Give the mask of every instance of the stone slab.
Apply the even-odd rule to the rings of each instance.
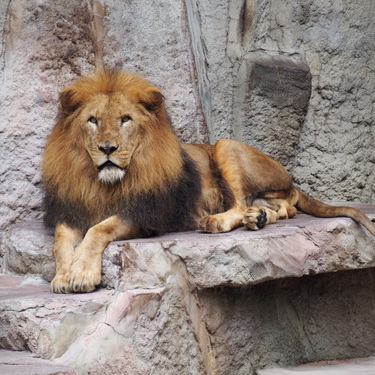
[[[84,329],[89,325],[105,319],[106,304],[113,298],[114,291],[102,289],[92,294],[75,294],[63,295],[53,294],[48,283],[25,276],[5,275],[0,273],[0,349],[20,351],[30,351],[44,358],[49,358],[61,355]],[[76,322],[78,327],[69,328],[69,324]],[[61,330],[64,329],[64,339],[60,340]]]
[[[19,352],[3,350],[0,350],[0,374],[3,375],[77,375],[77,372],[73,369],[66,366],[54,364],[53,362],[39,358],[29,352]]]
[[[103,255],[103,286],[122,290],[142,288],[159,288],[164,286],[168,279],[174,275],[173,265],[176,259],[182,260],[186,268],[188,280],[191,287],[201,289],[226,286],[243,286],[257,284],[268,280],[355,269],[369,268],[375,266],[375,238],[359,225],[349,218],[334,218],[322,219],[299,213],[295,218],[278,222],[254,233],[242,227],[229,233],[215,234],[208,234],[197,232],[172,233],[155,237],[113,242],[109,244]],[[52,256],[53,234],[45,230],[42,223],[18,223],[8,230],[3,239],[3,247],[5,251],[5,271],[38,276],[47,281],[52,279],[54,272],[54,261]],[[375,205],[356,204],[351,206],[359,208],[370,217],[375,217]]]
[[[375,238],[352,220],[347,218],[334,218],[324,219],[301,214],[290,220],[280,221],[257,232],[250,232],[243,228],[230,233],[218,235],[208,235],[203,238],[195,237],[186,241],[179,239],[169,248],[170,252],[182,258],[185,262],[192,285],[202,289],[223,286],[239,286],[252,285],[269,280],[292,277],[300,277],[304,275],[334,272],[345,270],[369,268],[375,266]],[[375,217],[375,206],[359,206],[371,217]]]
[[[359,359],[352,359],[344,361],[334,361],[330,362],[328,361],[321,363],[315,363],[296,367],[286,368],[276,368],[260,370],[256,371],[256,375],[327,375],[371,375],[375,374],[375,357],[369,357],[371,358]]]
[[[131,375],[148,373],[152,366],[162,363],[164,374],[174,374],[175,366],[183,363],[180,374],[218,374],[245,366],[255,368],[276,363],[286,365],[327,358],[327,350],[314,343],[317,335],[320,343],[325,333],[312,324],[318,332],[309,334],[312,316],[312,307],[306,312],[307,302],[314,306],[321,300],[319,292],[314,298],[313,291],[320,288],[313,283],[301,289],[310,291],[311,301],[299,301],[290,291],[299,289],[292,283],[304,283],[300,276],[372,268],[375,263],[375,239],[355,222],[346,218],[323,219],[300,214],[292,220],[282,221],[256,232],[240,229],[225,234],[206,234],[198,232],[174,233],[156,237],[114,242],[109,245],[103,255],[103,286],[93,293],[61,295],[51,294],[48,282],[41,280],[53,275],[54,263],[51,252],[54,234],[45,230],[41,222],[20,223],[9,228],[4,239],[6,275],[0,275],[0,348],[11,350],[27,350],[84,374],[96,367],[111,375],[112,358],[116,356],[116,371],[120,368]],[[266,340],[269,345],[274,345],[276,354],[259,362],[255,356],[265,351],[257,346],[270,330],[281,333]],[[227,354],[228,337],[244,337],[231,346],[236,349],[236,360],[226,364],[221,361]],[[339,357],[372,355],[372,351],[361,350],[357,353],[349,346],[341,349]],[[359,318],[360,329],[366,329],[368,310],[364,309]],[[375,217],[375,206],[356,205],[371,217]],[[338,307],[323,322],[341,321]],[[264,283],[273,279],[285,279],[284,284]],[[281,344],[290,336],[299,344]],[[319,311],[327,309],[323,303],[314,319],[320,322]],[[226,299],[230,300],[231,311],[226,310]],[[277,361],[280,355],[287,356],[287,361]],[[352,291],[359,287],[354,277]],[[220,287],[232,287],[218,294]],[[265,294],[270,304],[263,306]],[[302,320],[306,313],[309,318],[307,323]],[[230,335],[238,329],[241,335]]]
[[[59,295],[51,292],[48,283],[28,277],[0,274],[0,349],[4,349],[3,366],[13,361],[14,357],[7,358],[7,351],[31,352],[37,356],[51,361],[51,369],[48,362],[27,362],[32,356],[26,355],[26,361],[22,360],[19,374],[55,374],[52,364],[74,369],[79,374],[122,375],[143,375],[151,372],[152,367],[159,366],[161,373],[174,375],[176,367],[183,368],[179,373],[188,375],[192,373],[199,375],[204,375],[204,366],[198,343],[186,311],[174,288],[139,289],[120,292],[113,290],[100,289],[92,293]],[[35,365],[41,365],[41,372],[34,372]],[[9,367],[4,367],[4,374],[8,374]],[[0,374],[3,375],[1,361],[0,356]],[[75,374],[67,371],[66,375]]]

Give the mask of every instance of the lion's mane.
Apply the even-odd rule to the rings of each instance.
[[[201,190],[199,173],[193,161],[183,150],[171,127],[165,108],[162,93],[141,76],[126,72],[104,71],[94,75],[82,78],[62,91],[60,98],[60,107],[56,124],[48,138],[43,158],[43,171],[45,191],[44,203],[46,224],[53,227],[62,222],[85,232],[92,226],[110,216],[117,214],[139,225],[144,235],[192,229],[196,227],[197,206]],[[142,123],[142,141],[134,154],[122,181],[112,185],[101,182],[90,157],[83,146],[81,127],[79,115],[82,108],[97,94],[111,95],[113,93],[122,93],[138,103],[138,109],[146,115],[147,120]]]

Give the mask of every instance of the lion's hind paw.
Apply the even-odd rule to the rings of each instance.
[[[253,206],[246,209],[243,220],[243,225],[249,229],[252,230],[258,230],[264,228],[268,220],[267,219],[267,211],[259,207]]]

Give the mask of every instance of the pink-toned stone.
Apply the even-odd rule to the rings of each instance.
[[[199,232],[171,233],[161,236],[109,243],[103,255],[103,284],[95,293],[59,295],[52,294],[48,283],[41,279],[49,280],[54,271],[54,262],[51,252],[53,241],[53,234],[45,230],[42,223],[20,223],[11,227],[4,238],[3,244],[6,251],[5,268],[8,273],[28,274],[29,277],[0,275],[0,348],[15,350],[29,350],[60,365],[69,366],[84,374],[95,368],[99,373],[146,374],[155,366],[160,366],[164,374],[174,374],[176,366],[181,365],[180,374],[222,374],[242,366],[250,351],[254,357],[246,366],[250,369],[274,363],[294,364],[333,356],[368,355],[372,353],[352,332],[345,318],[356,319],[357,331],[371,344],[371,331],[364,325],[375,320],[370,311],[372,307],[361,287],[363,282],[370,289],[371,270],[362,272],[358,278],[341,273],[336,278],[332,276],[335,272],[373,268],[375,261],[375,239],[360,226],[348,218],[321,219],[301,214],[290,220],[280,221],[255,233],[241,228],[229,233],[207,234]],[[342,307],[340,299],[336,305],[314,295],[313,291],[320,288],[321,278],[310,276],[306,279],[300,276],[327,273],[327,282],[335,297],[341,295],[340,287],[345,279],[346,289],[354,291],[342,297],[350,303],[349,316],[341,317]],[[361,209],[371,217],[375,217],[375,206],[361,205]],[[304,293],[313,294],[296,298],[291,291],[299,289]],[[326,337],[333,324],[338,327],[338,336],[332,333]],[[255,358],[267,350],[271,351],[258,363]],[[326,310],[324,318],[320,318],[320,310]],[[297,344],[289,344],[283,335]],[[240,297],[233,299],[232,293]]]
[[[183,366],[186,375],[193,373],[204,375],[201,354],[186,312],[173,288],[164,288],[128,290],[121,292],[111,290],[101,289],[92,293],[59,295],[51,293],[48,282],[19,276],[0,275],[0,349],[16,351],[30,351],[40,357],[51,359],[53,364],[74,368],[78,374],[115,374],[142,375],[148,373],[158,363],[163,374],[172,374],[176,366]],[[180,347],[184,348],[183,353],[176,355]]]
[[[336,361],[327,361],[319,363],[314,363],[297,367],[283,368],[271,368],[257,371],[255,375],[356,375],[354,374],[363,375],[371,375],[375,374],[375,357],[369,357],[371,358],[355,359]]]
[[[77,375],[76,371],[68,366],[58,365],[50,361],[38,358],[30,352],[19,352],[3,350],[0,350],[0,374],[3,375]]]
[[[375,238],[353,220],[346,218],[332,218],[324,219],[302,214],[298,214],[295,218],[278,222],[256,232],[240,228],[232,232],[219,234],[210,234],[195,232],[171,233],[157,237],[111,242],[103,254],[103,285],[122,290],[140,288],[158,288],[163,286],[174,273],[173,265],[174,259],[181,259],[186,267],[189,282],[193,287],[206,288],[225,286],[240,286],[256,284],[267,280],[354,269],[368,268],[375,266]],[[54,274],[54,261],[52,256],[53,234],[45,230],[42,223],[20,223],[10,228],[3,241],[3,245],[6,251],[5,266],[9,271],[36,275],[50,281]],[[361,209],[371,217],[375,217],[375,205],[353,205]]]

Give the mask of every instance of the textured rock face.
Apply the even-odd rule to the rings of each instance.
[[[50,364],[69,367],[79,374],[146,374],[227,375],[231,374],[248,375],[265,366],[290,365],[331,358],[362,357],[375,354],[375,318],[373,306],[373,295],[375,291],[375,238],[351,220],[346,218],[320,219],[299,215],[293,219],[279,222],[255,233],[241,229],[229,233],[213,235],[196,232],[170,234],[157,237],[110,243],[103,254],[102,287],[93,293],[60,295],[51,293],[48,282],[54,274],[54,263],[51,252],[53,237],[40,223],[20,223],[9,228],[3,240],[6,274],[0,274],[0,350],[27,350],[50,360]],[[375,206],[361,205],[370,217],[375,217]]]
[[[55,296],[39,278],[50,281],[55,271],[51,250],[53,237],[39,224],[9,226],[17,220],[40,218],[42,196],[40,162],[45,140],[55,121],[59,91],[79,75],[90,73],[100,66],[127,68],[143,73],[164,91],[169,112],[176,131],[183,141],[213,143],[220,137],[237,138],[261,149],[282,161],[302,188],[320,198],[356,200],[375,203],[375,152],[374,102],[375,66],[375,5],[370,1],[364,2],[333,0],[236,0],[164,1],[76,0],[55,1],[8,0],[0,2],[0,118],[0,141],[4,148],[0,158],[0,229],[2,237],[0,267],[8,273],[28,274],[37,279],[0,276],[0,348],[12,350],[27,350],[52,360],[60,366],[60,373],[75,373],[68,366],[74,366],[80,374],[146,374],[247,374],[269,364],[292,364],[329,357],[373,355],[375,321],[373,309],[374,271],[374,243],[363,230],[347,219],[319,220],[300,217],[286,225],[281,223],[258,234],[240,230],[230,234],[201,237],[196,241],[191,233],[154,239],[111,243],[103,259],[103,285],[114,290],[102,289],[90,295]],[[49,363],[42,365],[49,374]]]
[[[306,190],[321,198],[358,199],[369,202],[374,201],[374,152],[375,140],[374,117],[372,109],[374,98],[372,89],[375,79],[373,66],[375,37],[374,5],[371,1],[359,5],[354,1],[298,1],[294,0],[280,1],[257,0],[228,2],[209,0],[203,0],[193,5],[187,4],[191,29],[196,30],[193,45],[198,64],[197,69],[203,106],[210,131],[211,140],[224,136],[241,138],[281,159],[292,173],[296,181]],[[280,108],[259,90],[258,86],[246,88],[248,77],[246,73],[246,61],[255,54],[271,54],[290,61],[297,60],[309,67],[311,74],[311,99],[306,107],[306,90],[302,92],[303,104],[290,108],[286,107]],[[280,97],[284,88],[288,96],[288,83],[293,85],[294,76],[279,79]],[[281,150],[274,133],[293,138]],[[279,64],[275,62],[269,75],[276,77]],[[307,87],[307,81],[300,88]],[[243,95],[246,101],[240,100]],[[294,159],[293,163],[286,162]]]
[[[313,89],[302,137],[299,144],[300,148],[296,158],[297,162],[293,173],[298,183],[307,190],[316,191],[318,195],[326,197],[343,196],[350,200],[359,197],[365,201],[373,201],[375,196],[374,184],[375,180],[374,157],[375,138],[374,113],[371,109],[374,102],[374,96],[371,90],[375,77],[374,65],[375,25],[374,19],[375,9],[372,2],[364,3],[359,13],[356,1],[340,2],[308,1],[294,6],[292,14],[295,22],[299,25],[301,33],[295,41],[304,52],[313,76]]]
[[[115,374],[136,375],[151,374],[156,367],[160,370],[156,373],[174,375],[177,368],[179,373],[188,375],[205,373],[201,354],[185,309],[173,288],[146,289],[130,290],[123,292],[100,290],[92,294],[78,295],[54,295],[50,292],[49,285],[33,280],[22,281],[21,277],[0,275],[0,309],[1,323],[0,348],[15,351],[29,350],[39,356],[53,360],[54,364],[72,367],[80,374],[101,374],[111,375]]]
[[[308,66],[304,60],[299,57],[287,57],[258,51],[246,54],[240,67],[236,78],[234,96],[236,114],[233,119],[233,129],[235,138],[250,144],[268,154],[272,155],[284,165],[287,169],[292,170],[310,97],[311,89],[311,75]]]
[[[93,72],[96,66],[127,68],[143,73],[163,90],[174,127],[182,140],[193,142],[214,142],[221,137],[241,139],[281,160],[291,172],[299,186],[320,198],[358,200],[369,203],[374,202],[374,142],[375,137],[373,107],[375,23],[373,2],[309,0],[268,1],[264,0],[235,1],[209,0],[178,2],[166,0],[156,3],[152,1],[43,1],[18,0],[0,2],[1,53],[0,66],[1,89],[0,96],[0,142],[7,147],[0,157],[0,225],[1,229],[18,219],[40,216],[41,190],[40,161],[44,143],[56,117],[58,92],[79,75]]]
[[[369,297],[374,291],[373,270],[359,274],[354,271],[335,274],[329,274],[270,282],[247,288],[235,288],[227,290],[206,290],[198,295],[204,310],[203,314],[216,356],[218,368],[223,370],[218,374],[233,374],[244,375],[251,374],[253,370],[274,364],[281,366],[333,358],[341,358],[374,355],[374,343],[372,337],[374,333],[373,325],[375,321]],[[351,355],[344,354],[350,351]]]
[[[143,73],[164,91],[171,118],[177,133],[182,140],[205,143],[208,137],[201,110],[194,69],[194,58],[190,49],[190,38],[186,21],[186,12],[184,4],[166,0],[156,7],[154,2],[133,2],[69,1],[59,2],[18,0],[1,3],[0,25],[2,32],[0,76],[2,87],[0,94],[0,141],[7,146],[7,153],[2,154],[0,165],[0,225],[2,229],[11,222],[19,218],[40,216],[41,192],[40,162],[46,137],[54,124],[58,104],[57,100],[60,90],[79,75],[92,73],[103,61],[106,67],[128,68]]]

